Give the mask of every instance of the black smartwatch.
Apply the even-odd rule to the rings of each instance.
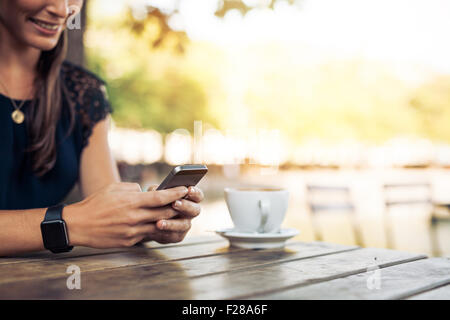
[[[59,253],[71,251],[73,248],[73,246],[69,246],[69,241],[68,237],[66,224],[62,217],[62,212],[65,205],[61,203],[61,205],[52,206],[47,209],[44,220],[41,223],[41,230],[44,246],[47,249],[54,253]]]

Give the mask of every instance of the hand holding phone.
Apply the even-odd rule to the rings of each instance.
[[[156,190],[161,190],[168,189],[180,186],[188,187],[197,185],[197,184],[204,176],[207,173],[208,169],[205,165],[184,165],[173,168],[172,170],[159,186]],[[189,199],[193,201],[193,203],[187,206],[189,211],[197,211],[198,203],[203,200],[203,194],[200,189],[192,198]],[[181,206],[185,205],[181,201],[177,201],[173,204],[175,209],[180,210],[176,206],[178,202]]]

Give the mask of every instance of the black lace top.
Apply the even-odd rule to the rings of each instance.
[[[30,154],[23,151],[28,145],[27,127],[26,122],[31,120],[26,111],[32,101],[26,101],[21,109],[25,114],[25,122],[16,125],[11,118],[11,114],[15,109],[9,98],[0,93],[0,210],[43,208],[60,203],[73,188],[79,177],[80,156],[83,149],[89,142],[89,138],[96,123],[105,118],[112,110],[106,97],[104,82],[93,74],[82,68],[66,62],[62,65],[60,76],[67,88],[70,99],[75,106],[76,115],[74,128],[70,135],[66,137],[70,124],[69,103],[66,98],[63,102],[61,117],[56,130],[57,158],[54,168],[42,177],[37,177],[32,173]],[[16,105],[20,105],[21,101],[16,101]]]

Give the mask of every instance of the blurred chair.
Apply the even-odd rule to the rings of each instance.
[[[307,194],[307,202],[311,213],[315,239],[319,241],[323,241],[323,236],[317,220],[317,215],[326,212],[347,212],[351,215],[352,227],[355,241],[357,245],[362,246],[363,243],[359,226],[357,222],[355,208],[352,202],[350,188],[345,186],[334,186],[318,185],[306,184]]]
[[[426,182],[418,182],[416,183],[391,183],[383,185],[383,191],[385,204],[384,217],[385,230],[387,247],[393,249],[394,247],[393,234],[390,221],[390,212],[393,207],[428,205],[430,212],[430,242],[433,255],[438,255],[439,247],[436,231],[436,224],[437,222],[435,212],[435,207],[432,198],[432,187],[430,183]],[[412,194],[421,190],[419,197],[416,193],[413,197],[410,196],[406,197],[402,194]]]

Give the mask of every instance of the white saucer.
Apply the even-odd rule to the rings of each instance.
[[[225,238],[229,241],[231,246],[249,249],[261,249],[284,248],[286,240],[295,236],[299,234],[299,231],[291,228],[287,229],[280,229],[280,231],[275,233],[246,233],[234,231],[235,230],[232,228],[216,230],[216,233]]]

